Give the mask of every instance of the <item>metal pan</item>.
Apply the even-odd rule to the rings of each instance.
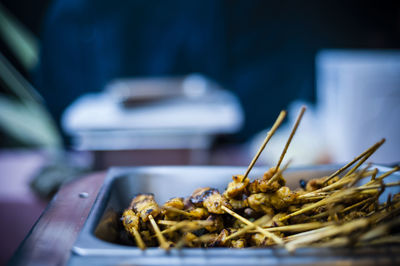
[[[295,264],[335,264],[340,263],[363,264],[391,264],[400,263],[400,246],[388,246],[382,247],[350,249],[304,248],[298,250],[293,254],[289,254],[286,250],[278,248],[248,248],[242,249],[214,248],[204,249],[196,248],[166,251],[156,248],[149,248],[145,252],[133,246],[129,246],[119,238],[116,226],[119,213],[128,206],[131,199],[136,193],[154,193],[157,202],[162,203],[173,197],[190,195],[195,188],[207,186],[214,187],[223,191],[233,175],[244,172],[246,168],[238,167],[217,167],[207,166],[201,167],[178,166],[174,167],[152,167],[112,168],[109,173],[76,243],[73,248],[69,265],[85,265],[89,264],[102,265],[118,264],[151,265],[169,265],[173,264],[190,265],[224,265]],[[306,180],[317,177],[328,175],[338,168],[338,166],[329,165],[324,166],[289,169],[285,174],[288,186],[292,188],[298,187],[300,178]],[[254,168],[250,175],[258,178],[267,168]],[[388,182],[400,179],[399,173],[394,173]],[[390,168],[378,166],[378,171],[386,171]],[[393,188],[390,192],[394,193],[397,188]]]

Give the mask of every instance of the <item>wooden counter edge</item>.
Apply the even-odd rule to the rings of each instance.
[[[96,172],[77,179],[62,186],[30,231],[7,265],[65,265],[70,257],[72,247],[87,218],[106,176],[106,172]]]

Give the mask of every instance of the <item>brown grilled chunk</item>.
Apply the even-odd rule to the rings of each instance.
[[[249,184],[248,189],[251,194],[258,193],[263,192],[261,193],[269,192],[273,192],[277,191],[280,187],[284,186],[286,182],[281,173],[278,174],[278,175],[271,184],[268,184],[270,179],[273,177],[275,171],[275,167],[273,167],[266,171],[261,179],[257,179],[253,181],[253,182]]]
[[[139,194],[132,200],[130,205],[130,209],[132,209],[137,213],[138,213],[140,217],[144,222],[148,221],[148,216],[151,215],[154,217],[158,216],[159,213],[160,215],[161,210],[157,203],[155,202],[153,194]]]
[[[228,203],[227,199],[220,194],[217,189],[206,187],[207,188],[202,188],[196,189],[190,197],[190,202],[197,207],[202,207],[206,208],[208,212],[218,214],[223,214],[224,212],[221,208],[221,206],[225,206],[229,208],[231,208],[230,204]]]
[[[250,180],[246,177],[245,179],[244,176],[245,175],[237,175],[232,177],[233,181],[229,183],[227,188],[223,194],[226,198],[231,199],[237,198],[242,196],[244,192],[245,192]]]

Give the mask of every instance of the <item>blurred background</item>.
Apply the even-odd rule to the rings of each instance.
[[[273,165],[278,159],[301,105],[306,105],[308,109],[286,157],[293,159],[293,165],[312,165],[326,163],[341,163],[349,160],[382,138],[387,138],[385,145],[370,159],[374,162],[389,165],[400,161],[400,1],[183,1],[25,0],[2,0],[0,6],[0,213],[3,218],[0,225],[2,235],[0,263],[4,263],[22,240],[60,185],[92,171],[120,165],[248,165],[281,109],[289,110],[288,120],[278,131],[259,160],[259,164]]]

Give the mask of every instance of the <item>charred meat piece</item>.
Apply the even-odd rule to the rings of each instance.
[[[204,227],[210,232],[214,232],[216,231],[220,232],[224,227],[224,225],[222,217],[218,215],[215,215],[211,214],[207,219],[206,221],[211,221],[213,222],[212,225]]]
[[[280,218],[284,217],[288,214],[286,213],[277,213],[277,214],[273,216],[273,218],[264,226],[270,227],[274,227],[283,226],[287,225],[288,221],[280,221]]]
[[[230,208],[232,208],[231,207],[226,198],[221,195],[218,191],[216,191],[210,195],[204,200],[203,205],[210,213],[219,214],[221,214],[226,213],[220,208],[223,206]]]
[[[286,204],[291,204],[295,202],[297,197],[298,197],[299,193],[295,192],[296,191],[291,191],[289,187],[285,186],[282,186],[281,188],[277,190],[274,194],[278,195],[276,196],[282,198],[282,200],[286,202]]]
[[[305,190],[309,192],[314,191],[328,185],[332,184],[336,182],[340,179],[338,176],[335,176],[335,177],[331,179],[325,184],[324,183],[327,178],[328,177],[323,177],[309,180],[306,185]]]
[[[185,232],[182,241],[184,241],[184,245],[188,247],[199,247],[199,243],[196,243],[196,241],[198,237],[194,234],[190,232]]]
[[[276,167],[273,167],[266,171],[261,179],[257,179],[253,181],[253,182],[249,184],[248,189],[251,194],[258,193],[273,192],[277,191],[280,187],[284,186],[286,182],[281,173],[277,173],[277,175],[271,183],[268,181],[274,176],[275,168]]]
[[[188,212],[190,215],[192,219],[205,219],[209,214],[207,210],[207,209],[200,207],[199,208],[195,208],[188,210]]]
[[[133,237],[134,236],[133,229],[139,230],[139,218],[134,212],[132,209],[128,209],[124,211],[121,218],[123,225],[126,231],[130,233]]]
[[[260,233],[256,233],[251,236],[250,241],[251,242],[253,246],[262,247],[275,245],[276,243],[272,239],[267,237]],[[277,234],[281,237],[282,235]],[[276,234],[278,233],[273,233]]]
[[[242,209],[248,207],[248,205],[247,198],[243,200],[233,199],[228,199],[229,204],[233,207],[232,208],[236,210],[237,209]]]
[[[324,185],[324,179],[318,178],[320,179],[312,179],[308,181],[306,187],[306,191],[310,191],[308,192],[314,191],[323,187]]]
[[[228,227],[227,229],[223,229],[217,237],[211,242],[209,246],[212,247],[220,247],[229,246],[229,239],[227,242],[226,238],[230,235],[231,231]]]
[[[183,198],[177,197],[175,198],[173,198],[164,203],[163,208],[165,207],[167,208],[169,207],[174,208],[179,210],[183,210],[184,208],[184,203]],[[170,212],[165,209],[163,209],[162,214],[166,216],[166,218],[172,220],[176,219],[180,217],[180,214],[175,212]]]
[[[265,193],[256,193],[258,194],[253,194],[248,197],[247,200],[250,208],[251,207],[254,211],[259,212],[261,212],[272,216],[273,214],[274,216],[274,211],[271,205],[267,203],[270,201],[267,198],[267,194]]]
[[[204,187],[206,188],[199,188],[195,190],[189,198],[190,203],[191,203],[197,207],[202,207],[203,205],[204,200],[213,193],[218,192],[218,190],[208,187]]]
[[[175,197],[177,198],[173,198],[164,203],[164,205],[162,206],[171,207],[182,210],[184,209],[184,205],[183,198],[179,197]]]
[[[276,211],[286,210],[291,204],[295,202],[297,195],[296,193],[291,191],[288,187],[283,186],[273,193],[259,193],[250,195],[247,200],[250,207],[257,211],[263,211],[264,213],[271,214],[270,212],[267,212],[265,207],[273,207]]]
[[[155,202],[153,194],[139,194],[132,200],[130,205],[130,209],[132,209],[137,213],[138,213],[140,217],[144,222],[148,221],[149,214],[155,217],[159,214],[160,214],[161,210],[157,203]]]
[[[227,198],[232,199],[242,196],[246,189],[249,183],[249,178],[244,178],[244,175],[237,175],[232,177],[233,181],[228,184],[228,186],[223,195]]]
[[[217,189],[207,187],[205,188],[201,188],[194,191],[190,198],[190,202],[196,206],[198,207],[202,206],[207,209],[208,212],[218,214],[222,214],[225,212],[220,207],[225,206],[229,208],[231,207],[226,198],[221,195],[218,191]]]
[[[263,234],[259,233],[254,233],[256,234],[252,234],[250,239],[252,246],[261,247],[265,246],[267,239]]]
[[[231,243],[230,247],[235,248],[242,248],[246,247],[246,240],[247,239],[241,238],[237,240],[232,240]]]

